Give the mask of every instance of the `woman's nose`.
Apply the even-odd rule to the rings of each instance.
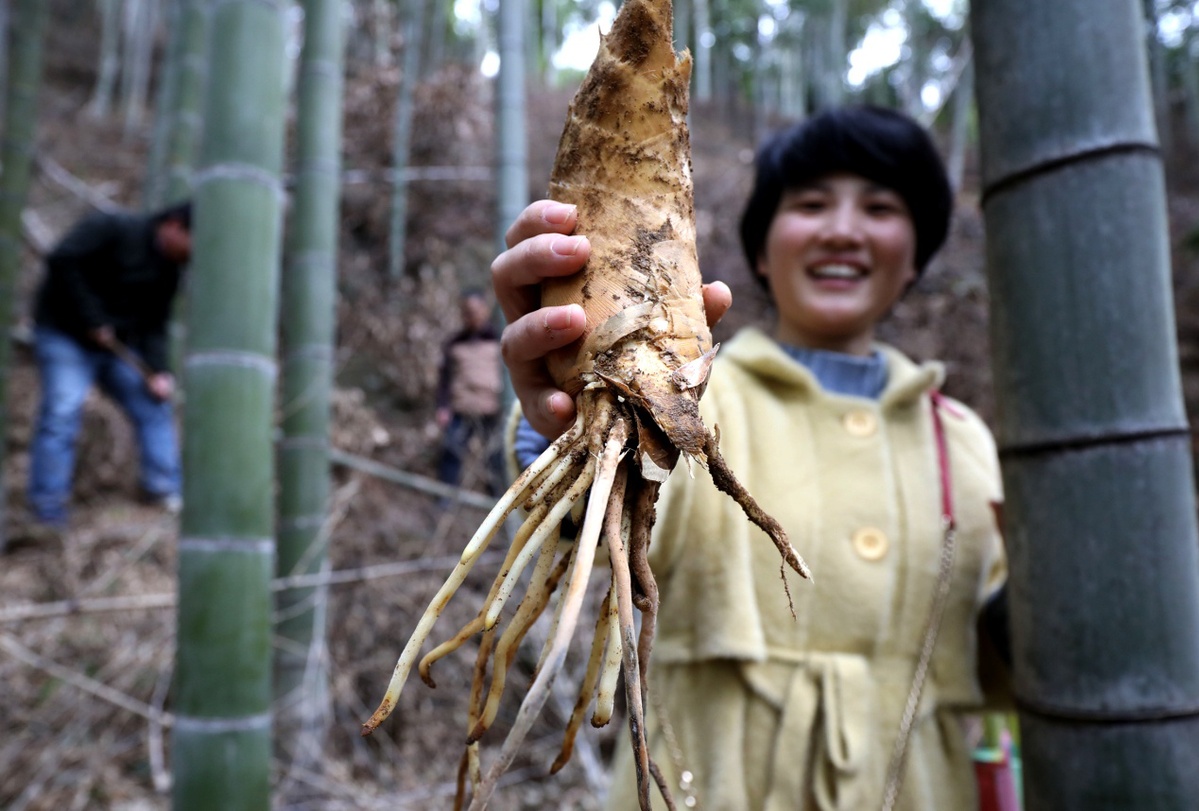
[[[832,207],[829,211],[829,215],[826,225],[826,236],[831,239],[846,241],[855,241],[861,238],[861,216],[856,206],[848,203],[842,203]]]

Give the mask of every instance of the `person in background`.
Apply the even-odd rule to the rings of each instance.
[[[747,327],[726,344],[716,359],[700,409],[708,428],[719,427],[722,454],[744,485],[782,525],[813,571],[814,583],[791,580],[795,617],[789,611],[776,550],[714,486],[705,470],[676,471],[662,489],[650,553],[661,599],[649,684],[647,731],[651,753],[681,803],[717,811],[868,809],[974,809],[979,801],[962,717],[983,702],[977,621],[1001,596],[1007,570],[996,516],[1002,493],[996,447],[987,425],[964,405],[939,394],[945,372],[939,363],[918,363],[875,340],[875,327],[920,275],[947,235],[953,194],[929,134],[906,115],[872,106],[829,109],[771,137],[757,153],[754,187],[742,215],[740,234],[748,266],[771,297],[777,315],[771,331]],[[493,262],[493,282],[508,321],[503,348],[526,420],[514,445],[525,456],[572,424],[575,405],[547,374],[544,355],[579,338],[585,321],[578,305],[539,309],[536,284],[543,278],[573,274],[585,263],[590,248],[572,207],[544,200],[527,207],[508,232],[508,249]],[[632,758],[627,744],[617,755],[608,808],[637,808]],[[705,307],[714,322],[732,302],[727,286],[713,283],[705,288]]]
[[[499,492],[502,458],[498,435],[503,387],[499,337],[491,322],[491,308],[480,290],[466,290],[461,297],[462,329],[449,340],[444,348],[437,391],[436,421],[444,436],[438,470],[439,481],[456,486],[461,483],[464,464],[469,454],[472,441],[477,439],[484,451],[487,468],[487,488],[494,493]]]
[[[85,397],[96,384],[122,408],[133,424],[140,452],[140,486],[142,499],[176,513],[180,506],[181,481],[179,451],[172,404],[174,378],[168,368],[168,326],[174,299],[191,254],[191,203],[184,202],[153,214],[96,213],[78,222],[45,258],[45,273],[35,299],[34,349],[41,383],[41,398],[32,445],[27,500],[35,521],[58,528],[67,522],[77,437]]]

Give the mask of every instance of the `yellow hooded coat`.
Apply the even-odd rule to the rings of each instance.
[[[942,546],[940,477],[929,394],[944,378],[940,364],[916,365],[897,350],[880,345],[888,366],[888,384],[878,400],[826,393],[809,372],[762,332],[743,330],[721,353],[700,408],[708,427],[719,426],[721,450],[728,464],[765,510],[779,520],[813,570],[814,584],[786,571],[796,615],[793,619],[780,577],[780,558],[773,545],[697,466],[691,476],[682,462],[663,487],[650,557],[662,594],[653,653],[647,723],[652,754],[682,804],[681,771],[690,771],[697,807],[711,811],[858,811],[880,807],[890,757],[930,613]],[[980,705],[975,625],[979,609],[1005,578],[1006,570],[994,509],[1003,494],[993,438],[984,423],[964,405],[947,399],[942,406],[957,526],[957,543],[948,602],[910,742],[898,808],[914,811],[966,811],[977,807],[974,777],[957,712]],[[623,737],[607,808],[624,811],[638,808],[630,753]]]

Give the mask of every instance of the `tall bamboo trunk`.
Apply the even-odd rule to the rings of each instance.
[[[848,37],[847,33],[848,19],[847,0],[832,0],[828,12],[827,48],[828,58],[825,69],[822,73],[822,80],[825,84],[823,95],[826,102],[831,105],[840,105],[845,99],[845,78],[848,62]]]
[[[951,128],[946,163],[952,188],[956,191],[961,190],[965,174],[966,158],[970,140],[970,120],[974,106],[974,60],[972,54],[963,68],[957,85],[953,91]]]
[[[496,106],[498,136],[497,145],[497,198],[498,202],[496,244],[503,247],[505,230],[529,202],[525,81],[526,77],[523,38],[526,0],[506,0],[500,6],[498,18],[498,35],[501,60],[500,72],[497,79]]]
[[[42,72],[44,38],[48,17],[48,6],[40,0],[19,0],[11,21],[11,31],[21,33],[11,38],[9,80],[6,90],[3,140],[0,156],[2,171],[0,175],[0,496],[6,492],[3,474],[7,432],[8,387],[11,359],[11,344],[8,336],[14,322],[17,280],[19,273],[21,254],[22,215],[29,187],[36,128],[36,103]],[[0,551],[7,536],[7,499],[0,497]]]
[[[188,304],[188,348],[185,364],[187,403],[184,425],[184,506],[179,546],[179,591],[176,702],[172,746],[175,809],[266,810],[270,804],[271,712],[271,580],[275,565],[272,428],[282,196],[281,172],[284,118],[284,0],[222,0],[212,10],[211,90],[207,95],[203,154],[195,185],[194,271]]]
[[[204,100],[207,85],[210,17],[209,0],[179,0],[179,63],[171,115],[170,135],[167,147],[165,203],[173,203],[188,197],[192,190],[192,173],[201,138]]]
[[[998,429],[1006,490],[1013,656],[1025,762],[1026,808],[1030,810],[1199,809],[1199,555],[1189,435],[1183,409],[1173,324],[1163,174],[1156,138],[1139,3],[1135,0],[977,0],[972,6],[996,389],[999,408]]]
[[[447,2],[431,2],[431,7],[429,11],[429,23],[426,30],[427,40],[424,44],[424,57],[421,61],[421,77],[427,77],[439,69],[445,61],[447,25]]]
[[[120,48],[121,0],[97,0],[100,23],[99,60],[97,70],[97,79],[90,105],[91,114],[98,118],[106,117],[110,110],[120,68]]]
[[[807,82],[805,72],[804,32],[802,20],[792,18],[797,15],[792,15],[782,22],[786,45],[782,47],[780,78],[780,104],[779,111],[782,116],[796,120],[804,118],[807,114]]]
[[[304,42],[300,65],[295,198],[282,289],[282,438],[278,450],[279,478],[278,574],[283,577],[321,572],[328,568],[326,517],[329,488],[329,420],[333,367],[336,262],[340,181],[341,116],[343,53],[342,18],[339,0],[306,0]],[[308,763],[319,751],[328,718],[328,674],[323,655],[328,587],[305,587],[280,591],[276,603],[276,636],[283,642],[275,651],[275,694],[282,709],[277,740],[290,742],[292,763]]]
[[[537,22],[540,29],[540,44],[539,55],[542,61],[543,77],[544,86],[551,87],[557,87],[558,77],[558,72],[553,60],[561,44],[559,31],[560,27],[558,9],[555,3],[547,1],[541,3],[540,12]]]
[[[719,46],[714,35],[712,22],[713,18],[710,0],[692,0],[691,7],[695,29],[695,40],[693,53],[693,87],[692,98],[697,102],[709,102],[713,96],[714,79],[713,52]]]
[[[691,47],[693,41],[691,36],[692,24],[692,0],[676,0],[673,4],[673,28],[674,46],[676,51],[697,50]]]
[[[523,42],[523,22],[525,18],[526,0],[505,0],[500,5],[498,17],[498,34],[501,62],[495,99],[497,124],[496,227],[494,238],[498,250],[505,248],[505,230],[529,202],[527,129],[527,107],[525,89],[526,73]],[[505,412],[510,409],[516,398],[505,367],[503,371],[504,386],[502,399]]]
[[[1170,125],[1170,84],[1166,50],[1159,36],[1159,16],[1157,10],[1157,0],[1141,0],[1144,17],[1143,26],[1148,57],[1153,104],[1159,144],[1166,158],[1173,154],[1172,133]]]
[[[121,86],[123,110],[124,136],[129,137],[140,127],[145,111],[149,85],[154,37],[157,26],[157,0],[127,0],[123,30],[124,54]]]
[[[429,4],[423,0],[411,0],[404,14],[402,68],[400,85],[398,89],[393,130],[393,174],[389,256],[389,275],[393,282],[400,280],[404,274],[407,236],[407,220],[410,185],[408,181],[411,138],[413,123],[415,91],[420,69],[420,42]],[[409,304],[414,297],[405,297]]]
[[[1187,57],[1180,60],[1179,69],[1184,92],[1185,120],[1187,132],[1192,152],[1199,144],[1199,50],[1197,46],[1199,38],[1199,22],[1186,29],[1182,51]]]
[[[0,86],[5,92],[0,92],[0,120],[3,120],[5,112],[4,104],[5,100],[4,96],[8,85],[9,65],[11,50],[10,22],[12,18],[10,0],[0,0]]]
[[[162,204],[176,203],[189,198],[193,190],[192,176],[203,132],[203,111],[208,82],[210,22],[212,0],[178,0],[178,59],[174,80],[172,104],[168,113],[170,120],[165,159],[165,175],[160,182]],[[177,298],[170,326],[171,358],[174,362],[181,356],[185,330],[183,312],[186,308],[185,293]]]
[[[371,21],[373,29],[371,42],[372,50],[372,60],[376,68],[385,68],[393,65],[392,41],[394,4],[389,0],[373,0],[371,8]]]
[[[174,104],[178,91],[182,58],[182,0],[166,0],[164,14],[167,37],[166,47],[160,63],[158,84],[155,95],[153,127],[143,186],[143,210],[150,211],[156,210],[165,205],[167,148],[172,129]]]

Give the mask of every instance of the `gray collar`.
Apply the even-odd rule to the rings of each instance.
[[[838,352],[780,344],[781,348],[794,360],[808,369],[825,390],[832,393],[878,399],[887,384],[888,376],[887,362],[883,354],[876,349],[866,356],[851,355]]]

